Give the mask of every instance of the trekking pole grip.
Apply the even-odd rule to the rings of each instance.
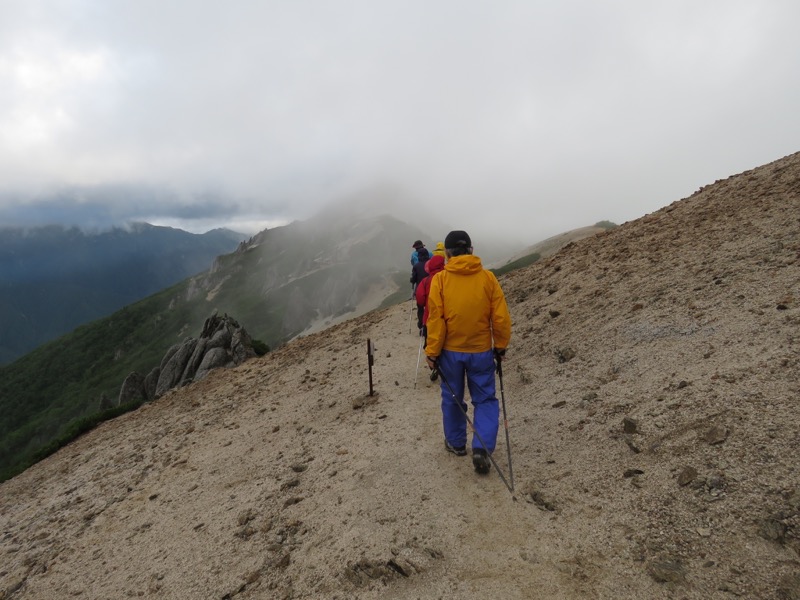
[[[494,355],[496,366],[496,370],[500,378],[502,378],[502,365],[503,359],[505,355],[505,349],[500,350],[496,349],[494,351]]]

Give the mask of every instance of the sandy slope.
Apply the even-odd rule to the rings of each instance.
[[[555,256],[501,279],[514,318],[514,336],[504,369],[517,502],[496,475],[477,477],[467,459],[443,451],[438,388],[421,375],[413,387],[419,339],[409,331],[409,304],[374,312],[298,340],[269,355],[174,392],[137,411],[102,426],[0,488],[0,598],[398,598],[687,598],[800,598],[800,498],[798,413],[800,349],[800,154],[708,186],[691,197],[636,221],[568,246]],[[376,343],[375,396],[368,397],[366,339]],[[502,442],[495,457],[503,470],[509,467]]]
[[[351,323],[233,371],[222,372],[103,427],[3,487],[4,529],[30,569],[19,597],[65,597],[81,591],[90,597],[119,597],[144,591],[174,598],[221,598],[240,589],[243,597],[274,597],[291,593],[298,597],[380,597],[388,581],[397,597],[470,595],[481,591],[497,597],[527,598],[534,589],[560,590],[563,575],[552,560],[560,542],[543,543],[529,533],[553,518],[524,501],[515,502],[497,477],[476,477],[469,458],[457,458],[442,451],[437,388],[422,371],[414,389],[417,337],[408,333],[407,311],[398,307],[355,325]],[[377,344],[373,397],[368,396],[366,338]],[[32,486],[49,500],[22,505]]]

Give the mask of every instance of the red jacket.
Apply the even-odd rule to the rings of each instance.
[[[445,265],[445,261],[443,256],[435,255],[425,263],[425,268],[429,275],[418,284],[416,290],[416,301],[419,306],[425,306],[423,317],[423,324],[427,323],[428,315],[428,310],[427,301],[433,277],[439,272],[443,270]]]

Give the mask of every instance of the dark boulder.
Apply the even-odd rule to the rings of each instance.
[[[162,360],[162,366],[156,389],[156,398],[160,397],[169,390],[181,383],[186,366],[194,351],[197,344],[197,340],[193,338],[187,338],[171,356],[166,362],[166,365]]]
[[[195,375],[194,380],[198,381],[205,377],[211,370],[228,366],[231,362],[231,358],[225,348],[213,348],[205,354],[201,363]]]
[[[129,402],[137,397],[150,401],[160,397],[171,389],[185,385],[203,378],[213,369],[236,366],[255,356],[252,339],[243,327],[231,317],[214,314],[206,320],[200,338],[188,338],[181,343],[173,345],[165,354],[159,366],[150,371],[146,377],[134,372],[129,375],[122,387],[119,403]]]

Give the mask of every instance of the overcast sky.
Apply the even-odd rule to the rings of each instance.
[[[139,219],[201,232],[218,225],[253,231],[313,214],[319,206],[352,193],[387,185],[403,189],[451,228],[503,230],[532,243],[565,230],[607,219],[620,223],[643,216],[718,180],[800,150],[800,3],[796,0],[613,1],[405,0],[0,0],[0,225],[34,224],[45,220],[97,224]],[[425,211],[409,210],[408,220],[420,224]]]

